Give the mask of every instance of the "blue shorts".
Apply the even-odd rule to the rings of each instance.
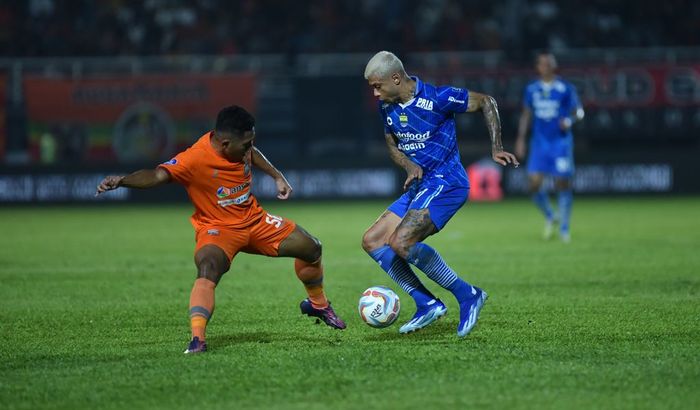
[[[528,173],[541,173],[555,176],[561,178],[571,178],[574,172],[573,141],[566,139],[562,139],[549,142],[544,142],[531,144],[527,167]]]
[[[424,184],[416,189],[410,189],[388,207],[388,210],[403,218],[408,211],[412,209],[428,209],[432,221],[438,231],[442,229],[451,218],[464,204],[467,200],[469,195],[469,188],[467,187],[436,184]]]

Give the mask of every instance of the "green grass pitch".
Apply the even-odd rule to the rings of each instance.
[[[291,260],[245,255],[238,257],[217,290],[216,309],[208,334],[209,353],[191,357],[182,354],[189,337],[187,313],[190,288],[195,275],[192,259],[193,239],[188,206],[152,207],[105,205],[84,208],[58,207],[0,208],[0,406],[4,409],[77,408],[278,408],[282,409],[435,408],[700,408],[700,198],[578,199],[574,205],[571,245],[540,240],[541,221],[533,205],[523,199],[494,204],[470,204],[461,210],[441,233],[428,240],[465,279],[487,290],[490,296],[475,330],[465,339],[457,339],[458,306],[451,295],[424,279],[448,305],[448,316],[417,334],[398,335],[398,324],[378,331],[360,322],[356,303],[363,289],[373,285],[388,285],[397,291],[404,302],[399,324],[413,314],[412,302],[359,247],[362,233],[382,211],[388,202],[323,203],[266,201],[268,210],[294,219],[323,241],[327,293],[349,329],[337,332],[299,314],[298,305],[306,294],[294,274]]]

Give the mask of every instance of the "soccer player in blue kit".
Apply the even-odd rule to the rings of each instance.
[[[548,53],[539,53],[536,59],[536,66],[540,79],[532,82],[526,86],[522,113],[520,118],[515,148],[516,155],[522,159],[526,152],[525,135],[534,116],[527,167],[530,191],[533,201],[545,216],[544,239],[550,239],[554,223],[559,222],[559,238],[566,243],[570,242],[570,218],[573,199],[573,194],[571,181],[574,170],[572,123],[583,119],[584,113],[574,86],[555,75],[557,63],[553,55]],[[545,174],[555,178],[555,187],[558,193],[558,204],[559,218],[556,217],[550,205],[547,193],[541,189]]]
[[[408,333],[424,328],[445,314],[448,308],[427,289],[413,271],[409,263],[423,271],[428,277],[453,293],[460,305],[460,319],[457,331],[459,337],[465,337],[475,325],[487,295],[483,290],[464,281],[445,262],[436,250],[423,242],[428,237],[438,232],[467,200],[469,192],[469,181],[462,165],[456,141],[455,114],[467,112],[483,111],[492,143],[492,159],[502,165],[519,165],[514,155],[503,150],[500,121],[496,101],[490,96],[450,86],[436,87],[407,74],[400,59],[390,52],[382,51],[371,58],[366,66],[365,77],[378,98],[385,131],[385,137],[392,160],[408,172],[403,188],[406,192],[387,209],[364,234],[362,247],[415,301],[418,309],[412,319],[400,327],[400,333]]]

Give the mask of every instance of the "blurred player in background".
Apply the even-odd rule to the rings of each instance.
[[[465,170],[461,163],[456,141],[455,114],[480,111],[484,114],[491,140],[493,160],[504,166],[508,164],[519,165],[515,156],[503,150],[499,115],[496,102],[491,96],[449,86],[437,87],[407,74],[400,59],[390,52],[382,51],[371,58],[366,67],[365,77],[379,100],[379,109],[384,124],[385,136],[391,159],[408,173],[403,187],[406,192],[389,207],[363,235],[363,248],[415,301],[418,309],[412,319],[400,328],[400,333],[408,333],[425,327],[446,313],[447,307],[425,287],[410,267],[409,263],[420,269],[431,279],[454,294],[460,305],[460,320],[457,331],[459,337],[465,337],[474,326],[487,295],[484,291],[465,282],[445,262],[436,250],[423,242],[428,237],[438,232],[468,199],[469,183]]]
[[[534,114],[527,167],[529,182],[529,188],[533,201],[545,216],[544,239],[551,239],[554,224],[559,222],[560,239],[567,243],[571,241],[570,228],[570,217],[573,200],[572,181],[574,169],[572,124],[583,119],[584,113],[574,86],[555,75],[557,64],[554,55],[547,53],[541,53],[536,58],[536,69],[541,78],[528,84],[525,90],[523,108],[519,123],[515,149],[516,155],[522,159],[526,153],[525,136]],[[558,198],[558,218],[551,208],[548,195],[542,188],[543,179],[547,175],[554,177]]]
[[[149,188],[174,181],[184,185],[195,208],[191,221],[196,233],[195,262],[198,273],[191,293],[189,310],[192,333],[192,339],[185,353],[197,353],[206,351],[205,328],[214,310],[215,288],[224,273],[228,271],[232,261],[238,251],[275,257],[287,256],[296,258],[294,266],[297,275],[305,287],[309,297],[300,304],[302,313],[322,319],[329,327],[343,329],[347,326],[335,313],[325,295],[323,288],[323,267],[321,263],[321,243],[293,221],[266,213],[251,193],[251,166],[255,166],[275,179],[279,199],[287,199],[293,190],[286,179],[254,145],[255,133],[253,116],[239,106],[229,106],[219,112],[214,130],[206,133],[190,148],[152,170],[141,170],[126,176],[107,176],[98,187],[97,194],[120,187]]]

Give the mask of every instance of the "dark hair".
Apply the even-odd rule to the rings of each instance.
[[[240,106],[233,105],[224,108],[218,113],[215,126],[215,130],[221,132],[228,132],[234,134],[241,134],[247,131],[251,131],[255,125],[255,119],[250,113]]]

